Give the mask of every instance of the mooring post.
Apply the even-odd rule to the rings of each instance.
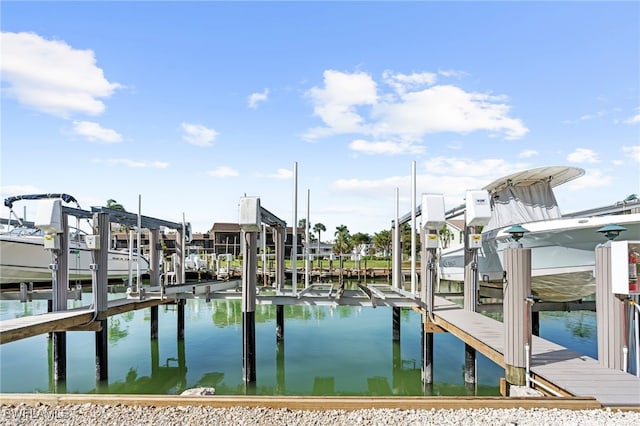
[[[97,238],[98,242],[97,247],[94,247],[94,256],[96,263],[92,263],[90,267],[92,271],[92,288],[96,321],[101,324],[100,330],[95,332],[95,350],[96,372],[96,380],[99,388],[108,380],[108,326],[107,322],[108,298],[108,252],[110,241],[109,213],[94,213],[93,218],[93,231]]]
[[[179,342],[184,340],[185,316],[185,309],[186,299],[178,299],[177,302],[177,338]]]
[[[157,340],[158,338],[158,311],[159,309],[157,305],[150,307],[150,339],[153,340]]]
[[[276,342],[284,342],[284,305],[276,305]]]
[[[392,337],[392,342],[399,342],[401,334],[401,307],[392,307],[392,330],[393,328]]]
[[[54,262],[50,267],[52,270],[52,277],[54,281],[52,284],[52,312],[58,312],[67,310],[68,269],[68,253],[69,249],[68,230],[68,218],[67,214],[60,212],[62,233],[58,234],[59,240],[59,249],[53,249],[54,258]],[[66,332],[57,331],[53,333],[53,350],[54,386],[57,390],[60,385],[64,386],[63,382],[66,378]]]
[[[285,243],[286,229],[279,226],[274,226],[273,230],[273,234],[275,249],[275,270],[276,292],[279,293],[284,290],[285,276]]]
[[[476,373],[476,350],[471,346],[465,343],[465,362],[464,375],[465,383],[467,387],[471,386],[471,387],[475,388],[477,374]]]
[[[526,357],[525,344],[531,346],[531,338],[529,324],[529,303],[531,292],[531,249],[519,247],[505,248],[503,255],[506,273],[506,282],[504,286],[503,307],[505,338],[505,351],[504,355],[506,383],[510,386],[526,386]]]
[[[161,252],[162,250],[160,242],[160,229],[149,229],[149,245],[150,249],[149,256],[149,281],[150,287],[158,287],[162,284],[160,277],[160,268]]]
[[[433,333],[427,331],[425,321],[421,321],[422,325],[421,327],[422,333],[422,381],[423,385],[428,385],[433,383]]]
[[[256,289],[256,249],[257,241],[256,232],[247,232],[243,230],[241,233],[243,240],[243,260],[242,289],[243,343],[243,380],[246,382],[255,382],[256,378],[255,323]]]
[[[434,339],[433,333],[434,317],[434,290],[436,278],[436,252],[438,248],[438,231],[445,222],[444,196],[440,194],[423,194],[421,208],[422,225],[420,230],[421,250],[421,291],[420,296],[423,308],[422,321],[422,379],[423,385],[430,387],[433,383],[433,361]],[[425,386],[425,394],[427,389]]]
[[[605,367],[614,369],[623,370],[625,362],[625,357],[623,349],[626,337],[624,327],[619,326],[625,313],[624,302],[617,298],[613,292],[611,280],[612,275],[611,260],[611,242],[607,242],[595,248],[596,258],[595,268],[596,278],[596,291],[595,295],[596,303],[597,338],[598,358],[599,363]]]

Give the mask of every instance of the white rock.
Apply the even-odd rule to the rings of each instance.
[[[200,387],[198,388],[194,388],[188,389],[182,392],[180,396],[206,396],[215,395],[215,388],[205,387]]]

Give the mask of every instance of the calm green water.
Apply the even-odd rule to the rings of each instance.
[[[412,310],[402,310],[401,343],[392,343],[392,310],[384,307],[377,308],[285,306],[285,344],[277,345],[275,337],[275,306],[258,306],[256,313],[256,363],[257,379],[255,385],[247,389],[242,380],[242,317],[240,301],[219,301],[189,300],[185,308],[185,341],[176,341],[177,315],[174,307],[159,307],[159,339],[153,343],[149,338],[150,326],[149,309],[109,317],[109,382],[97,390],[95,377],[94,332],[67,332],[67,381],[55,389],[51,374],[51,344],[46,334],[0,346],[0,392],[35,392],[177,394],[188,388],[203,386],[216,388],[216,394],[303,395],[447,395],[499,395],[499,379],[505,372],[479,353],[477,361],[478,385],[470,390],[463,381],[464,345],[452,335],[441,333],[434,334],[434,385],[426,390],[421,383],[421,316]],[[594,312],[576,312],[563,314],[541,314],[541,336],[595,358],[597,353]],[[0,300],[0,320],[46,312],[46,300],[27,303]],[[85,294],[84,301],[68,302],[73,308],[90,303],[90,294]]]

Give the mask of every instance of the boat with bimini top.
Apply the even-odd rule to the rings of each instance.
[[[595,247],[607,240],[597,231],[608,224],[614,223],[627,229],[617,239],[626,240],[640,240],[640,213],[620,214],[609,213],[601,215],[595,214],[595,209],[584,215],[575,214],[562,216],[552,188],[578,178],[585,173],[581,168],[565,166],[548,166],[517,172],[496,180],[483,188],[489,193],[491,206],[491,218],[482,231],[482,246],[478,254],[478,268],[480,281],[502,281],[504,272],[503,253],[514,241],[508,230],[514,225],[521,225],[527,231],[518,242],[524,247],[531,249],[532,280],[531,284],[533,296],[541,300],[559,302],[576,301],[595,293]],[[453,281],[464,281],[464,247],[442,251],[440,259],[440,278]]]
[[[6,198],[3,203],[10,211],[9,230],[0,233],[0,281],[1,285],[34,282],[52,282],[52,272],[49,267],[52,262],[52,255],[51,250],[46,249],[44,244],[45,232],[33,223],[18,217],[13,210],[13,204],[18,201],[27,200],[38,202],[38,200],[60,200],[69,204],[73,203],[76,207],[80,208],[75,198],[67,194],[35,194],[31,195],[22,195]],[[93,262],[93,251],[89,249],[85,238],[87,233],[81,230],[78,223],[77,227],[69,227],[68,274],[70,281],[83,281],[91,279],[92,273],[90,266]],[[115,249],[109,249],[108,254],[108,279],[125,279],[129,277],[132,271],[135,276],[139,270],[140,275],[149,274],[149,261],[134,251]]]

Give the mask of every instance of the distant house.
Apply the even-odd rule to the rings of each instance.
[[[461,219],[446,220],[446,228],[448,232],[446,234],[441,232],[440,233],[440,247],[443,249],[456,247],[464,245],[464,233],[465,221]]]
[[[214,223],[209,233],[193,233],[191,241],[187,243],[190,249],[196,250],[200,253],[206,253],[219,255],[224,254],[230,254],[237,258],[241,253],[241,230],[238,223]],[[175,254],[177,233],[173,231],[161,231],[162,245],[166,255]],[[129,245],[129,235],[125,232],[117,232],[112,235],[112,247],[125,250]],[[285,257],[289,257],[292,251],[293,229],[289,226],[286,230],[285,251]],[[141,238],[142,254],[149,252],[149,230],[143,230]],[[271,229],[267,226],[266,239],[267,250],[274,254],[275,246]],[[298,254],[303,254],[303,237],[302,228],[298,228],[297,249]],[[258,236],[258,250],[262,248],[261,232]]]
[[[318,254],[323,257],[329,257],[333,252],[333,244],[320,242],[320,245],[317,241],[309,243],[309,253],[314,256]]]

